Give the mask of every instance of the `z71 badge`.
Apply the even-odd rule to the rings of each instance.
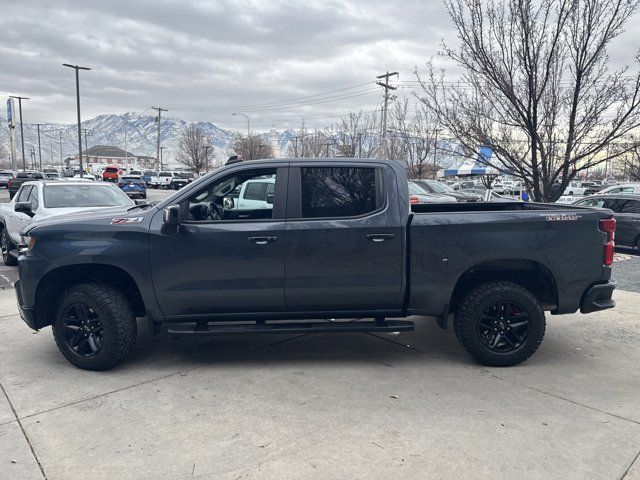
[[[119,225],[137,223],[141,223],[143,219],[143,217],[129,217],[125,218],[114,218],[111,220],[111,224],[114,225]]]
[[[573,214],[568,214],[562,213],[564,214],[544,214],[546,222],[547,221],[577,221],[580,217],[581,219],[581,215]]]

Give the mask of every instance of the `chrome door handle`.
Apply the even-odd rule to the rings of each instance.
[[[377,243],[384,242],[384,241],[390,239],[392,239],[396,236],[393,234],[369,234],[365,237],[369,240]]]
[[[275,242],[276,241],[278,237],[274,236],[257,236],[255,237],[249,237],[248,240],[252,243],[256,244],[257,245],[264,245]]]

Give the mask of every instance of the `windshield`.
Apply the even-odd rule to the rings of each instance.
[[[130,207],[134,203],[119,189],[115,188],[111,185],[90,184],[88,185],[66,184],[58,185],[46,185],[43,192],[44,200],[44,204],[46,208],[64,208],[87,207]]]
[[[448,185],[441,182],[436,181],[432,180],[426,180],[425,183],[436,193],[445,193],[449,192],[454,191],[454,189]]]

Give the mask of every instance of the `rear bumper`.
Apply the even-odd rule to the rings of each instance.
[[[613,308],[615,305],[615,301],[611,298],[617,283],[609,281],[605,283],[593,285],[587,289],[583,295],[580,306],[581,313],[588,313]]]
[[[35,313],[33,307],[29,307],[24,305],[20,280],[17,280],[14,285],[14,287],[16,294],[19,311],[20,316],[25,323],[32,329],[37,330],[35,318]]]

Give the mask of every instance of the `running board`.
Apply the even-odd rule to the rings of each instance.
[[[303,322],[288,323],[284,322],[270,322],[240,323],[236,324],[230,323],[221,324],[217,323],[173,323],[168,325],[167,334],[175,336],[196,336],[203,335],[276,333],[282,334],[309,333],[333,333],[342,332],[346,333],[365,332],[404,332],[414,330],[414,322],[403,320],[390,320],[388,321],[347,321]]]

